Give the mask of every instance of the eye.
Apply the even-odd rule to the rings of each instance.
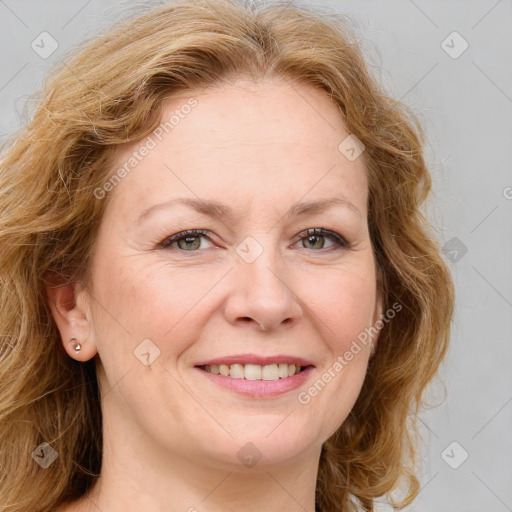
[[[325,249],[323,239],[329,239],[337,246],[343,248],[348,248],[349,244],[342,236],[332,231],[326,230],[322,228],[318,229],[308,229],[299,235],[303,248],[311,248],[316,250],[321,249]],[[168,238],[161,242],[160,247],[165,249],[176,244],[178,249],[189,252],[197,251],[201,246],[201,238],[209,239],[207,230],[198,230],[194,229],[180,232]],[[308,244],[313,247],[307,247]]]
[[[176,243],[178,244],[178,248],[187,251],[193,251],[198,250],[201,244],[201,238],[207,237],[207,232],[204,230],[188,230],[176,234],[168,238],[161,243],[160,247],[164,248],[168,248]]]
[[[310,229],[300,234],[300,240],[302,240],[302,246],[307,249],[312,247],[305,246],[308,245],[313,246],[317,249],[324,249],[324,243],[322,240],[327,238],[334,242],[338,247],[347,248],[349,247],[349,243],[340,235],[332,231],[326,230],[322,228],[318,229]]]

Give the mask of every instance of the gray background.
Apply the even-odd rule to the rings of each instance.
[[[427,130],[426,156],[434,179],[434,193],[426,211],[442,245],[456,284],[457,300],[450,351],[439,377],[429,388],[428,397],[433,401],[443,402],[439,407],[420,413],[421,431],[424,438],[420,496],[406,511],[453,512],[512,511],[512,373],[510,369],[512,350],[512,245],[511,228],[512,206],[512,0],[447,1],[401,0],[384,2],[380,0],[324,0],[309,3],[349,15],[354,21],[364,42],[370,64],[392,95],[411,106]],[[91,36],[105,28],[122,10],[136,3],[92,0],[0,0],[0,142],[23,123],[23,109],[28,96],[40,87],[47,70],[85,37]],[[42,58],[30,45],[44,31],[50,33],[60,46],[50,57]]]

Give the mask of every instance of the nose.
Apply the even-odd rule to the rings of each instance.
[[[282,326],[288,328],[298,322],[302,315],[302,308],[298,297],[294,290],[293,282],[288,271],[278,256],[266,249],[255,261],[248,263],[239,257],[236,262],[234,271],[230,273],[233,285],[225,306],[225,317],[233,325],[239,325],[244,324],[257,326],[260,330],[265,331],[278,329]]]

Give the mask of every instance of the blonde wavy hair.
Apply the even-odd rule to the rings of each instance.
[[[370,234],[380,271],[378,284],[386,310],[397,301],[404,307],[381,331],[377,352],[371,360],[359,398],[346,420],[323,445],[317,478],[316,505],[324,512],[373,511],[376,497],[388,495],[405,479],[407,494],[395,506],[400,509],[413,501],[420,489],[416,466],[418,457],[416,413],[426,404],[423,394],[447,352],[454,298],[452,279],[430,227],[420,210],[431,189],[431,178],[422,155],[425,136],[417,119],[405,106],[389,97],[368,71],[361,45],[343,15],[321,13],[310,7],[287,2],[258,5],[240,0],[188,0],[161,4],[131,14],[69,55],[46,79],[32,118],[3,145],[0,157],[0,306],[0,511],[5,512],[48,512],[68,500],[78,499],[90,489],[101,471],[102,445],[101,407],[94,359],[82,364],[66,355],[46,301],[45,284],[88,282],[90,255],[107,200],[97,200],[93,191],[104,184],[112,171],[111,156],[117,146],[142,139],[158,127],[164,98],[175,92],[220,85],[236,77],[279,77],[316,86],[335,101],[348,131],[362,141],[369,185],[368,218]],[[58,453],[58,462],[43,470],[30,456],[41,442],[48,442]]]

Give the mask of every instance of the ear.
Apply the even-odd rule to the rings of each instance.
[[[97,350],[94,338],[91,334],[92,329],[90,307],[90,299],[85,287],[79,283],[69,284],[59,284],[53,279],[48,279],[45,289],[48,304],[61,336],[63,347],[69,356],[79,361],[87,361],[96,355]],[[74,350],[78,342],[82,348],[78,351]]]

